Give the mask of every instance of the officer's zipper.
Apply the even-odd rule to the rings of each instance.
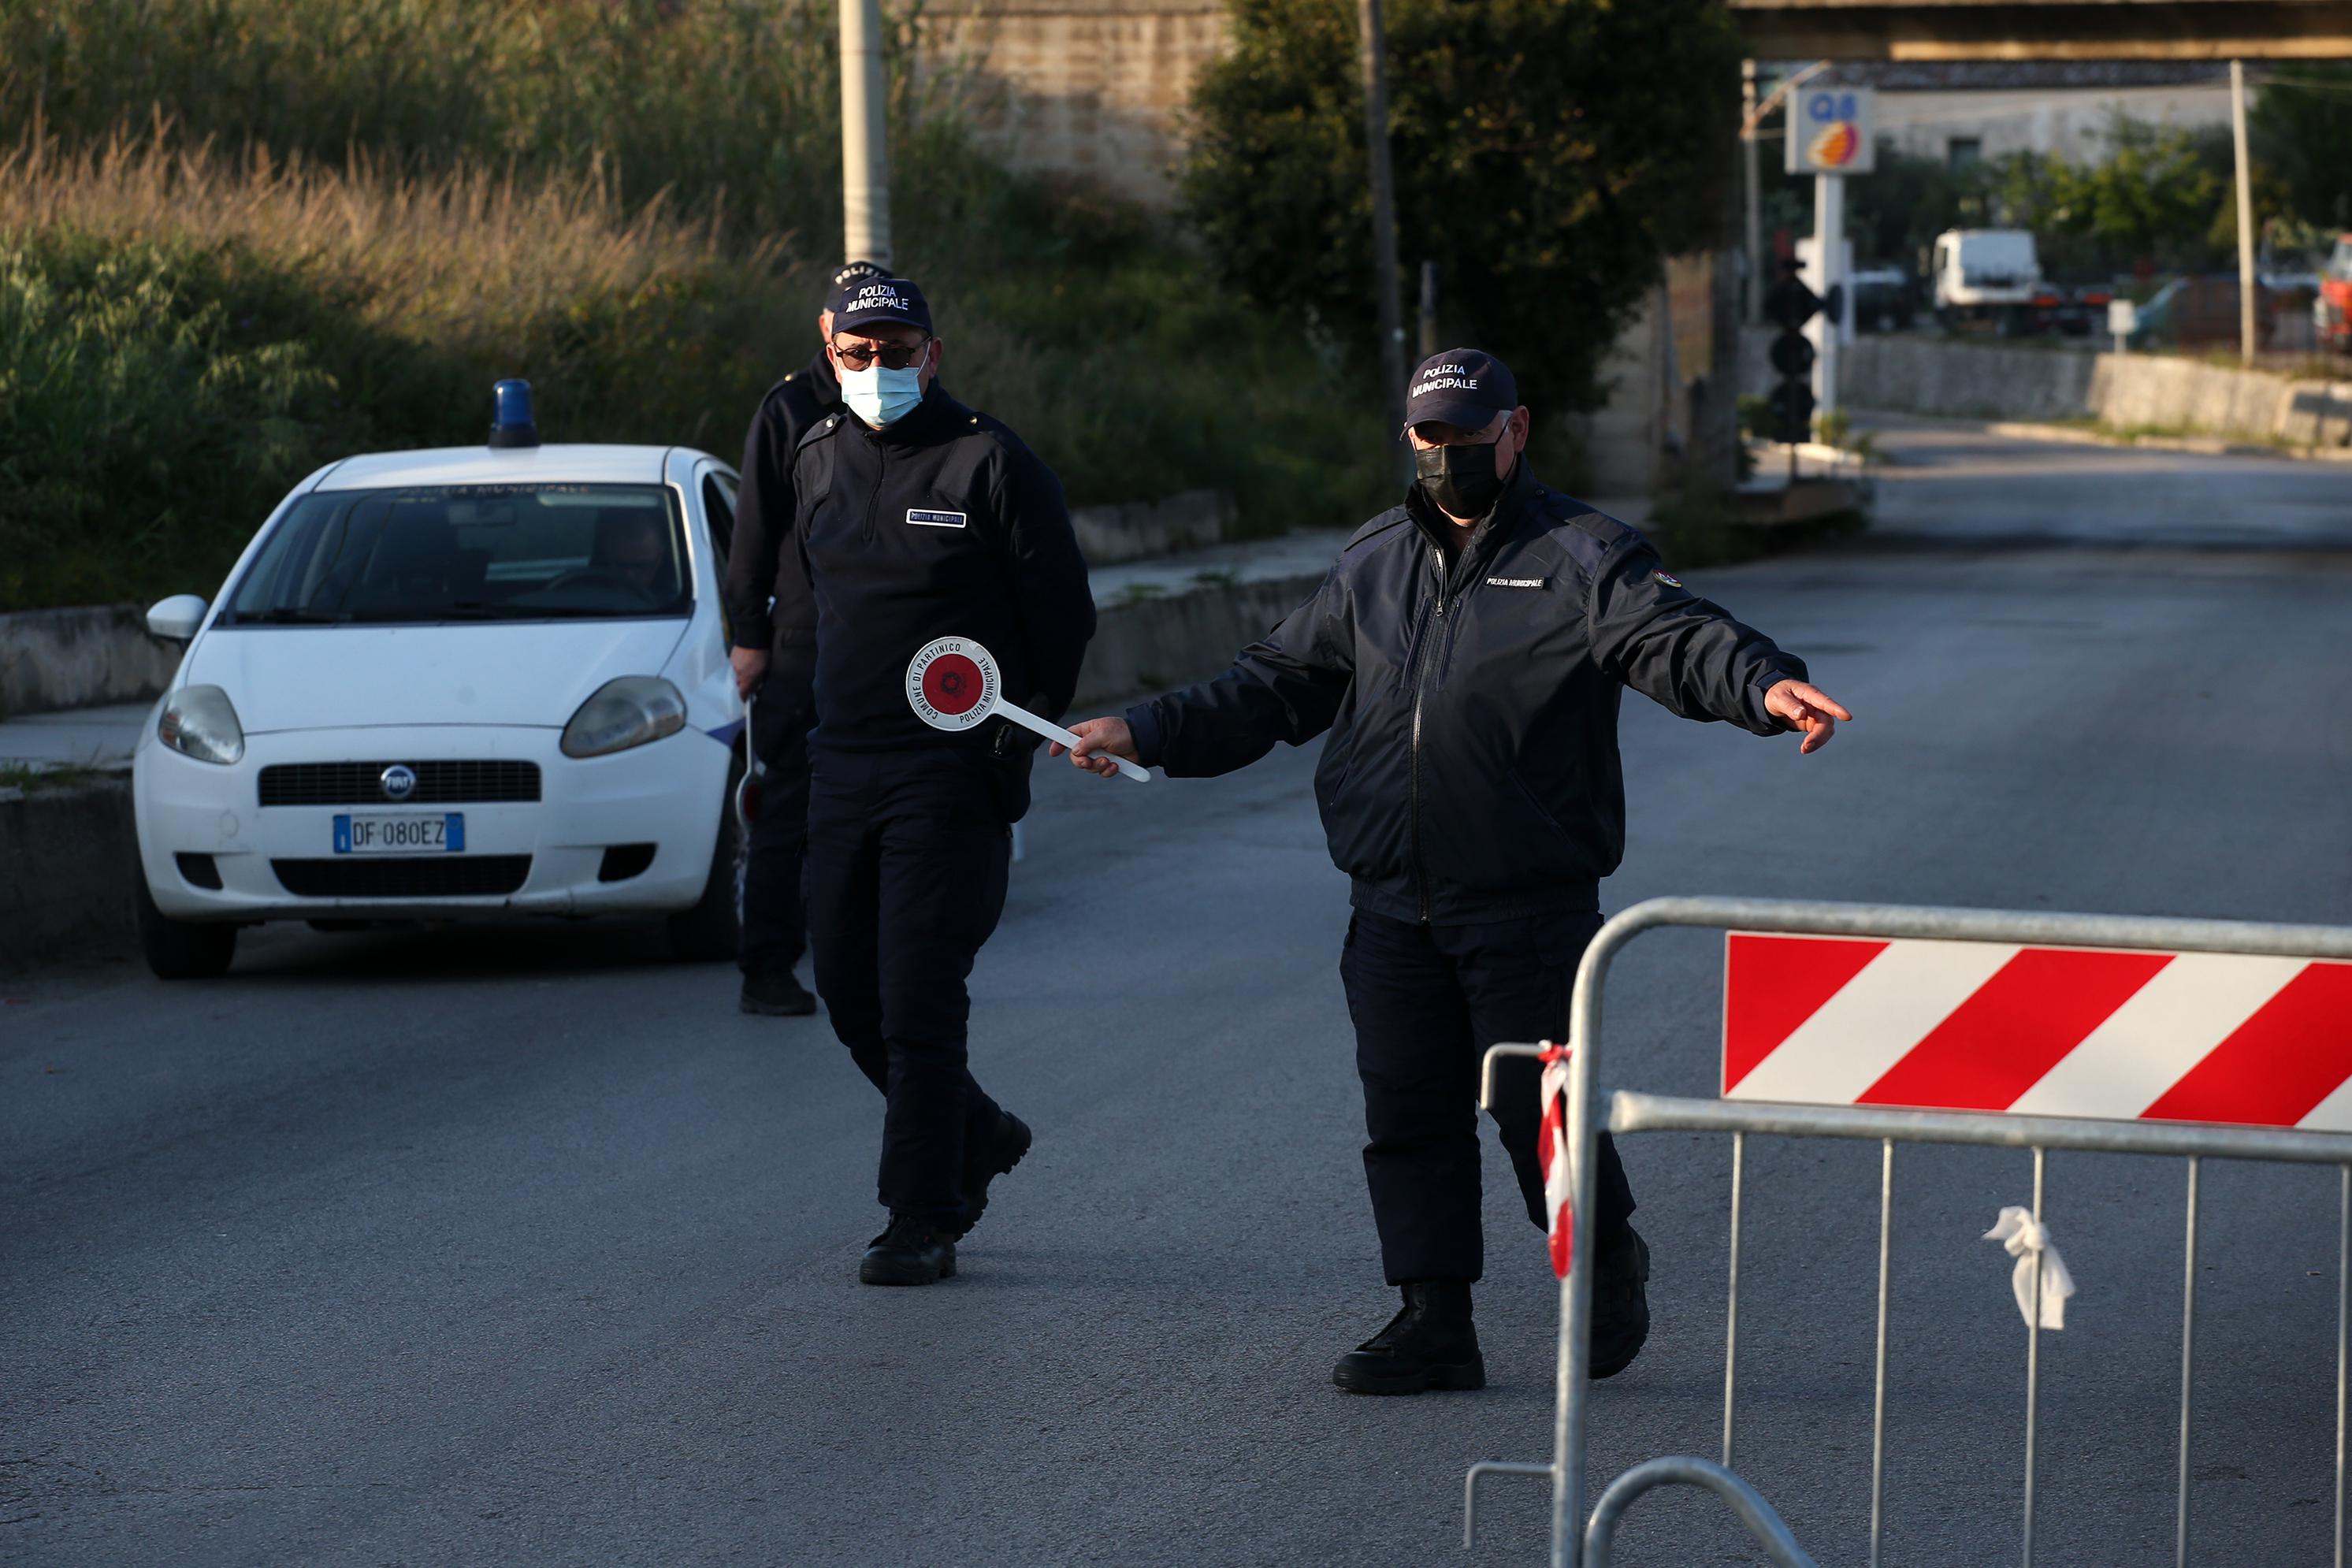
[[[868,513],[865,521],[863,538],[865,542],[871,543],[875,538],[880,498],[885,489],[888,459],[888,446],[877,441],[879,457],[879,468],[869,502]]]
[[[1428,884],[1421,856],[1421,773],[1423,710],[1428,646],[1443,641],[1446,606],[1446,574],[1442,550],[1432,544],[1432,563],[1436,584],[1433,618],[1416,649],[1412,673],[1414,695],[1411,736],[1411,804],[1412,831],[1411,858],[1420,908],[1420,924],[1433,924]]]

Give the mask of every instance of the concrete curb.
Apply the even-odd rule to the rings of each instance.
[[[0,791],[0,973],[69,957],[119,956],[138,951],[132,889],[139,865],[127,769],[55,786]]]
[[[2174,451],[2210,456],[2259,456],[2302,461],[2352,462],[2352,448],[2317,447],[2287,447],[2209,437],[2118,436],[2079,426],[2028,422],[1995,421],[1983,426],[1988,434],[2013,438],[2114,447]]]

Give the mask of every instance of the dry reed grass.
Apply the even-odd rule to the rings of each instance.
[[[738,251],[723,244],[724,220],[715,202],[698,218],[682,215],[666,192],[631,208],[600,160],[583,172],[537,180],[466,166],[430,174],[400,172],[362,151],[340,170],[256,145],[228,155],[207,141],[183,145],[161,118],[140,134],[120,130],[96,144],[72,149],[37,125],[0,158],[0,237],[63,231],[111,241],[173,239],[213,249],[234,246],[286,270],[337,281],[350,288],[359,321],[373,328],[429,331],[439,340],[497,341],[517,319],[563,311],[583,297],[630,297],[650,287],[723,274],[732,282],[792,289],[803,282],[777,239]]]

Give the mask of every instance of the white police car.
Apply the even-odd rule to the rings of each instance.
[[[489,446],[356,457],[312,473],[281,502],[236,563],[217,605],[180,595],[149,611],[149,629],[188,647],[133,756],[133,793],[142,878],[136,896],[147,961],[165,979],[218,975],[230,966],[239,925],[292,918],[321,922],[662,913],[680,956],[715,958],[734,952],[739,830],[729,799],[741,767],[743,713],[730,672],[720,596],[736,475],[715,458],[679,447],[539,446],[526,383],[500,382]]]

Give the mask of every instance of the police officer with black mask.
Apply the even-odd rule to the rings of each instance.
[[[1418,476],[1403,504],[1370,521],[1346,545],[1318,593],[1215,679],[1077,726],[1076,763],[1107,773],[1117,755],[1189,777],[1220,774],[1328,731],[1315,787],[1334,861],[1351,876],[1353,913],[1340,967],[1354,1030],[1370,1137],[1363,1158],[1388,1279],[1404,1297],[1395,1319],[1334,1368],[1338,1386],[1367,1394],[1484,1386],[1469,1290],[1484,1268],[1475,1104],[1480,1058],[1494,1042],[1565,1038],[1577,961],[1600,923],[1598,885],[1622,856],[1624,803],[1616,736],[1620,693],[1629,686],[1685,718],[1730,721],[1762,736],[1801,729],[1810,752],[1852,715],[1810,684],[1804,663],[1681,584],[1638,531],[1543,484],[1523,457],[1530,424],[1510,372],[1492,355],[1465,348],[1424,361],[1409,386],[1408,429]],[[1606,1378],[1631,1363],[1647,1336],[1647,1247],[1629,1222],[1635,1205],[1612,1141],[1603,1134],[1596,1179],[1591,1375]],[[1534,1064],[1520,1060],[1498,1088],[1496,1118],[1531,1219],[1545,1226]]]
[[[816,987],[852,1059],[887,1097],[878,1194],[891,1219],[866,1253],[858,1275],[869,1285],[924,1285],[955,1273],[955,1244],[985,1209],[990,1184],[1026,1153],[1032,1132],[982,1090],[967,1067],[968,976],[978,951],[993,930],[1006,892],[1012,825],[1027,811],[1034,740],[1000,719],[952,733],[929,728],[910,708],[904,681],[912,657],[942,636],[972,638],[995,656],[1005,692],[1041,715],[1066,711],[1096,622],[1091,595],[1058,479],[1009,428],[950,398],[936,383],[942,348],[922,293],[904,278],[853,280],[834,295],[828,352],[845,405],[805,435],[792,460],[794,533],[781,551],[774,616],[777,655],[814,693],[805,888]]]
[[[734,646],[730,651],[739,691],[751,703],[751,749],[763,766],[760,809],[751,821],[744,880],[739,963],[743,977],[739,1006],[748,1014],[806,1016],[816,1003],[793,973],[806,945],[802,894],[802,863],[807,822],[810,709],[806,660],[783,655],[774,646],[785,630],[769,613],[783,563],[782,545],[794,535],[791,466],[801,439],[842,405],[828,347],[821,347],[814,360],[767,390],[748,431],[726,585],[726,598]],[[832,289],[887,276],[874,262],[852,261],[832,276]],[[831,312],[825,309],[816,318],[821,344],[830,342]]]

